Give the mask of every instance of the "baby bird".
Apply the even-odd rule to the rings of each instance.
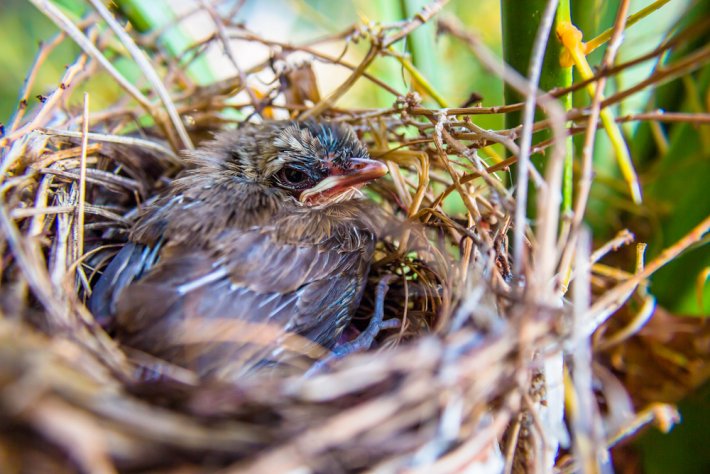
[[[330,123],[284,121],[245,125],[237,130],[221,132],[214,140],[188,155],[192,167],[172,182],[155,201],[146,206],[130,232],[129,241],[113,259],[97,283],[88,304],[98,321],[111,327],[123,344],[196,372],[200,376],[233,380],[267,367],[278,367],[298,353],[313,353],[317,348],[334,349],[360,302],[374,249],[379,214],[375,205],[363,198],[358,187],[387,173],[386,165],[371,159],[351,128]]]

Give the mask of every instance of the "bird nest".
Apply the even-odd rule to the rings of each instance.
[[[336,103],[357,81],[368,81],[391,92],[392,88],[366,71],[368,65],[421,25],[434,20],[444,2],[435,2],[410,20],[393,25],[364,25],[322,41],[343,43],[364,42],[370,47],[359,65],[318,52],[317,44],[297,46],[269,41],[209,10],[220,26],[214,36],[185,53],[194,56],[211,45],[224,46],[226,28],[244,40],[272,48],[271,59],[246,71],[239,68],[228,45],[224,61],[235,61],[234,77],[197,86],[184,75],[185,58],[170,56],[157,46],[156,37],[131,31],[96,1],[93,14],[76,24],[49,2],[34,1],[64,32],[41,47],[40,60],[67,36],[83,48],[75,63],[68,65],[58,87],[25,115],[26,98],[2,139],[0,342],[0,469],[4,472],[382,472],[485,472],[574,469],[600,458],[617,440],[654,417],[667,424],[675,417],[674,409],[643,396],[630,395],[609,370],[608,356],[638,330],[638,317],[624,302],[645,305],[644,279],[659,266],[702,236],[702,228],[677,244],[661,259],[630,273],[593,274],[591,263],[633,239],[627,232],[593,252],[589,234],[581,224],[585,204],[572,215],[559,214],[567,120],[587,121],[586,111],[563,111],[550,94],[539,98],[548,118],[535,124],[554,133],[532,151],[545,153],[549,162],[545,175],[529,172],[537,192],[532,203],[506,183],[509,167],[521,159],[521,127],[495,131],[480,129],[471,116],[523,110],[523,104],[438,110],[423,106],[417,93],[400,96],[388,109],[340,109]],[[408,222],[398,236],[379,242],[361,309],[352,324],[361,329],[373,310],[377,282],[391,274],[385,317],[402,320],[399,328],[382,332],[371,351],[349,355],[313,377],[251,378],[242,383],[199,379],[190,371],[159,360],[139,360],[106,333],[84,305],[109,256],[119,249],[138,210],[185,167],[180,150],[197,146],[219,128],[282,117],[343,122],[352,126],[374,157],[387,163],[390,174],[370,187],[368,194],[399,223]],[[90,93],[84,96],[84,108],[67,105],[70,97],[102,69],[127,93],[101,110],[89,112]],[[450,19],[440,19],[440,30],[460,38],[492,73],[523,90],[527,84],[495,60],[475,36]],[[318,94],[312,62],[330,63],[350,71],[346,81],[323,98]],[[145,82],[139,89],[113,66],[125,55],[137,63]],[[507,148],[512,157],[490,164],[480,150],[497,143]],[[524,212],[528,203],[537,208],[534,228],[527,227]],[[264,72],[276,80],[251,87]],[[30,82],[42,63],[39,59],[29,76]]]

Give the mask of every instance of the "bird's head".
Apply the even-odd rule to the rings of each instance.
[[[304,205],[317,205],[349,199],[361,185],[387,174],[386,165],[370,158],[365,148],[350,127],[324,122],[305,121],[301,122],[275,122],[266,127],[254,128],[253,143],[247,146],[236,144],[227,165],[242,178],[264,185],[279,188]]]

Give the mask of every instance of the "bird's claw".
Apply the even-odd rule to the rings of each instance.
[[[311,376],[319,373],[326,367],[334,361],[354,352],[363,351],[369,349],[374,341],[379,332],[385,329],[391,329],[400,327],[401,321],[397,319],[393,319],[383,320],[384,316],[384,298],[389,288],[389,283],[393,276],[389,274],[380,280],[377,287],[375,301],[375,309],[366,329],[352,341],[336,346],[329,355],[317,362],[307,371],[306,376]]]

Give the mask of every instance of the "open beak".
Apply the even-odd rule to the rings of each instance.
[[[352,167],[348,170],[330,175],[321,181],[315,186],[302,192],[298,199],[302,202],[326,200],[352,188],[357,188],[368,182],[383,176],[387,173],[388,170],[385,164],[371,159],[359,158],[351,158]]]

